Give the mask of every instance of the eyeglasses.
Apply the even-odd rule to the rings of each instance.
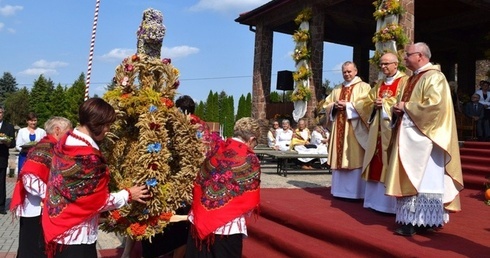
[[[416,52],[410,53],[407,52],[405,55],[407,57],[408,57],[414,54],[420,54],[420,52]]]
[[[397,62],[387,62],[385,63],[379,63],[379,67],[387,66],[391,64],[395,63]]]

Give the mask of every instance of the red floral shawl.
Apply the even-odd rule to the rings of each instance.
[[[57,141],[52,135],[47,135],[39,141],[29,152],[27,155],[26,161],[23,166],[20,172],[14,189],[10,206],[10,210],[13,212],[20,206],[22,206],[25,200],[27,192],[25,188],[22,180],[22,176],[27,174],[31,174],[38,177],[42,182],[47,183],[49,177],[49,173],[53,154],[53,148]],[[22,210],[19,210],[20,214],[22,214]]]
[[[206,159],[198,175],[194,184],[192,210],[194,217],[194,226],[197,232],[199,239],[203,240],[218,228],[238,217],[251,211],[258,209],[260,197],[260,164],[258,159],[253,151],[248,146],[243,143],[229,138],[228,140],[219,142],[215,151],[210,157]]]
[[[42,223],[48,255],[53,253],[56,242],[63,242],[64,237],[68,237],[74,233],[69,231],[75,226],[78,225],[96,215],[105,204],[109,196],[109,191],[108,187],[109,179],[109,172],[105,160],[100,151],[94,148],[82,138],[69,131],[57,144],[54,149],[54,153],[52,164],[51,176],[47,185],[47,190],[42,217]],[[66,146],[66,141],[69,136],[79,139],[86,142],[88,146]]]

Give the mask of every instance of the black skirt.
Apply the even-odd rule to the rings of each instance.
[[[151,244],[149,240],[142,240],[142,256],[146,258],[153,258],[170,253],[177,248],[181,246],[186,244],[189,230],[190,223],[187,221],[180,221],[182,222],[171,223],[165,228],[163,232],[152,237]],[[188,214],[191,206],[187,206],[179,209],[175,212],[178,214]]]

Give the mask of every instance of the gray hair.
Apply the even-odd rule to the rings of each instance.
[[[426,43],[422,42],[419,42],[414,44],[415,48],[416,46],[417,51],[421,53],[421,54],[425,56],[429,59],[431,58],[431,52],[429,47]]]
[[[290,121],[287,119],[283,119],[281,122],[281,124],[284,123],[290,124]]]
[[[71,121],[63,117],[56,116],[51,118],[45,122],[44,127],[45,130],[47,134],[51,134],[54,133],[55,128],[58,127],[63,131],[72,128],[72,124]]]
[[[244,117],[238,120],[237,120],[234,126],[234,131],[233,136],[242,138],[244,141],[248,141],[251,137],[259,138],[260,136],[260,126],[257,120],[253,118],[249,117]]]

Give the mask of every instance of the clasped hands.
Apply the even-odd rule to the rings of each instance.
[[[334,105],[335,109],[339,110],[340,111],[344,111],[346,108],[346,103],[348,103],[344,100],[339,100],[337,101],[336,101]]]
[[[398,102],[400,103],[396,103],[393,107],[393,113],[398,116],[400,117],[403,116],[404,112],[404,108],[405,102]]]

